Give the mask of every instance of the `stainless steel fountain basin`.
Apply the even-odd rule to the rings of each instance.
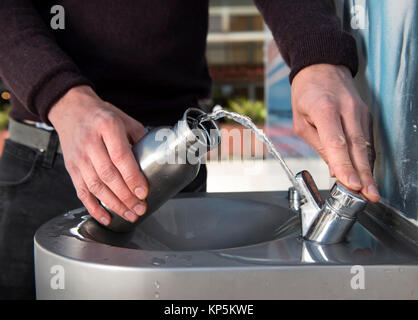
[[[369,207],[349,233],[345,242],[331,245],[320,245],[302,240],[300,236],[300,221],[298,216],[288,208],[285,192],[262,192],[258,193],[186,194],[169,201],[130,234],[118,234],[105,229],[90,218],[85,210],[79,209],[54,218],[39,229],[35,236],[35,266],[37,299],[293,299],[309,299],[418,298],[418,247],[413,234],[418,228],[406,221],[396,224],[377,217],[385,210],[381,205]]]

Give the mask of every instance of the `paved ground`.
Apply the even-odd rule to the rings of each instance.
[[[208,162],[208,192],[224,192],[247,191],[260,191],[287,190],[290,184],[284,172],[277,161],[270,159],[266,160],[223,161],[219,162]],[[321,189],[329,189],[335,181],[329,178],[328,168],[321,158],[287,158],[286,162],[294,174],[305,169],[311,173],[317,185]]]

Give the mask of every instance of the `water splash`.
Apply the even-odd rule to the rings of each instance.
[[[303,194],[298,182],[295,178],[295,176],[287,165],[280,153],[276,149],[271,141],[263,131],[257,127],[249,117],[235,112],[226,111],[221,106],[215,106],[212,112],[201,116],[197,121],[200,123],[210,120],[217,120],[225,117],[230,119],[244,126],[253,131],[257,138],[261,140],[265,145],[269,153],[279,162],[286,174],[288,178],[292,184],[300,194]]]

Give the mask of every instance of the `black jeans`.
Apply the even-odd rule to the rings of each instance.
[[[0,161],[0,299],[35,299],[33,245],[33,238],[36,231],[41,225],[54,217],[73,209],[80,208],[82,204],[78,199],[70,177],[65,168],[62,155],[58,154],[53,158],[44,156],[49,152],[41,152],[7,140]],[[206,192],[206,167],[202,166],[197,178],[181,192]]]

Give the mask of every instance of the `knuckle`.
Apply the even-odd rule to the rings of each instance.
[[[336,113],[337,111],[337,104],[333,98],[331,97],[324,97],[318,102],[317,107],[317,111],[325,113]]]
[[[372,176],[371,170],[370,168],[370,164],[367,157],[365,156],[360,158],[356,161],[356,168],[357,168],[359,172],[366,173]]]
[[[342,150],[346,149],[347,145],[347,143],[346,138],[342,135],[334,135],[327,138],[327,146],[330,148],[335,149]]]
[[[76,171],[77,167],[74,162],[70,161],[66,161],[64,164],[66,169],[70,175]]]
[[[348,97],[345,101],[344,108],[344,112],[342,112],[351,118],[357,118],[363,114],[367,113],[367,106],[361,101],[353,97]]]
[[[345,108],[346,108],[351,111],[359,110],[359,107],[360,105],[358,100],[351,96],[347,96],[344,100],[344,104]]]
[[[340,163],[336,163],[333,167],[334,170],[337,176],[350,175],[354,169],[351,163],[347,162],[342,162]]]
[[[118,175],[115,168],[111,165],[107,164],[104,164],[98,171],[99,175],[103,182],[108,183],[110,183],[116,180],[118,176]]]
[[[111,157],[113,162],[118,165],[119,165],[125,162],[126,160],[127,152],[124,147],[120,146],[116,146],[112,151]]]
[[[110,111],[106,111],[97,116],[97,117],[95,121],[95,127],[99,130],[101,131],[110,129],[118,125],[119,125],[119,119],[117,115],[114,112]]]
[[[101,215],[101,209],[99,205],[93,205],[89,207],[88,210],[91,216],[95,217],[96,218],[100,217]]]
[[[327,163],[329,162],[328,159],[328,157],[326,155],[326,150],[322,147],[317,147],[316,150],[323,160]]]
[[[111,203],[107,204],[106,205],[114,212],[121,216],[125,213],[126,209],[119,201],[112,201]]]
[[[104,185],[99,179],[95,179],[91,181],[87,184],[89,191],[95,195],[100,195],[103,191],[105,186]]]
[[[129,172],[124,178],[125,181],[128,186],[133,186],[131,187],[137,186],[138,182],[141,181],[140,175],[132,172]]]
[[[366,150],[367,147],[365,141],[364,137],[361,135],[358,135],[350,137],[349,142],[350,146],[353,146],[357,148],[362,150]]]
[[[123,192],[117,196],[119,197],[119,198],[123,203],[128,204],[129,207],[133,206],[137,201],[133,195],[129,192]]]
[[[96,135],[96,131],[91,128],[84,130],[84,133],[81,138],[81,143],[84,145],[91,145],[95,139]]]
[[[358,170],[359,174],[363,177],[367,177],[369,179],[373,180],[369,166],[366,164],[364,164],[364,166]]]
[[[335,161],[335,160],[332,162],[333,166],[334,169],[338,171],[347,170],[354,170],[353,166],[351,162],[351,161],[344,159],[345,160],[341,160]]]
[[[89,197],[89,191],[84,188],[78,188],[76,192],[77,192],[77,196],[80,200],[81,201],[84,203],[88,201]]]

